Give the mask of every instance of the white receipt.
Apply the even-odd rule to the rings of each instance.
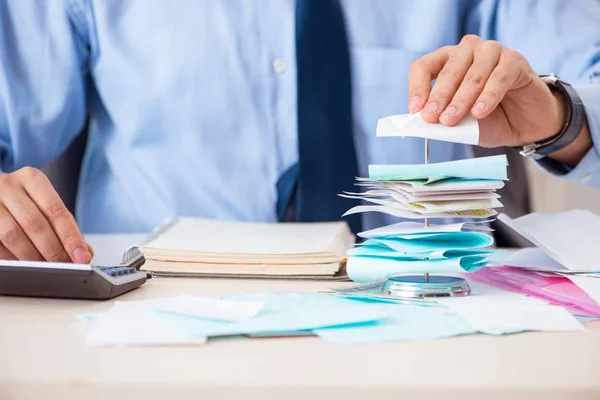
[[[571,280],[572,282],[589,295],[596,303],[600,305],[600,276],[585,276],[571,275],[561,274]]]
[[[559,264],[563,266],[569,271],[600,272],[600,265],[596,248],[600,235],[600,216],[585,210],[571,210],[564,212],[552,214],[546,213],[534,213],[513,219],[503,214],[497,218],[505,224],[543,250]]]
[[[87,334],[87,344],[91,346],[135,346],[204,344],[207,340],[206,336],[196,335],[191,335],[185,332],[181,332],[164,321],[156,314],[138,307],[119,307],[106,313],[102,313],[94,320],[82,325]]]
[[[564,308],[550,305],[538,300],[527,298],[522,299],[471,295],[473,296],[447,298],[436,300],[440,303],[453,310],[465,319],[479,332],[495,335],[525,331],[582,331],[586,329]]]
[[[426,138],[436,140],[459,143],[477,145],[479,141],[479,128],[477,119],[469,114],[462,119],[459,123],[454,126],[446,126],[439,123],[427,123],[421,117],[421,112],[413,114],[406,114],[389,116],[378,120],[376,134],[379,137],[385,137],[404,136]]]

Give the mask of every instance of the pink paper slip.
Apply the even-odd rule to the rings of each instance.
[[[541,299],[566,308],[573,313],[580,315],[600,317],[600,306],[585,292],[567,278],[557,275],[525,270],[518,268],[504,266],[506,267],[485,267],[467,275],[479,282],[503,289]]]

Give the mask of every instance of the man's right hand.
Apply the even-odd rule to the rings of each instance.
[[[67,209],[47,178],[41,171],[30,167],[26,167],[11,173],[0,175],[0,259],[9,260],[18,260],[89,263],[93,256],[93,250],[85,241],[72,214]]]

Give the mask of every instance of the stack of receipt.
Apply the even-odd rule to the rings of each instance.
[[[434,225],[413,221],[402,222],[358,234],[366,240],[349,251],[346,270],[349,277],[356,282],[367,282],[379,280],[400,273],[447,273],[472,272],[495,261],[499,254],[485,248],[495,243],[488,224],[491,217],[497,214],[494,208],[502,207],[496,190],[502,187],[507,179],[507,160],[505,155],[433,164],[413,165],[370,165],[368,178],[358,178],[357,185],[368,189],[361,193],[345,193],[340,196],[359,199],[375,205],[359,205],[349,210],[346,214],[366,212],[381,212],[395,216],[410,219],[449,218],[474,218],[477,222]]]
[[[466,218],[490,218],[498,213],[493,209],[502,207],[496,190],[502,188],[507,177],[507,159],[505,155],[486,157],[431,164],[411,165],[369,165],[369,178],[357,178],[357,185],[367,190],[361,193],[345,192],[339,196],[359,199],[374,205],[359,205],[347,211],[345,215],[366,212],[380,212],[399,217],[412,219],[461,217]]]
[[[449,273],[472,272],[492,262],[497,254],[486,248],[495,243],[490,229],[486,224],[463,223],[424,226],[423,223],[409,222],[402,222],[374,230],[359,233],[366,240],[350,250],[346,268],[348,276],[355,282],[369,282],[385,278],[398,273]]]

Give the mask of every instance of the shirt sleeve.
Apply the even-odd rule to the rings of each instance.
[[[11,172],[24,166],[41,167],[61,154],[82,129],[86,118],[85,91],[86,74],[85,67],[89,50],[82,27],[82,14],[77,14],[73,0],[20,0],[16,1],[0,1],[0,90],[0,171]]]
[[[480,0],[466,18],[466,32],[478,34],[484,38],[498,41],[507,47],[522,52],[537,73],[557,73],[562,80],[571,84],[581,97],[584,107],[594,146],[574,168],[566,174],[559,176],[584,185],[600,188],[600,0],[546,0],[542,1],[528,0]],[[550,173],[549,169],[540,165]]]

